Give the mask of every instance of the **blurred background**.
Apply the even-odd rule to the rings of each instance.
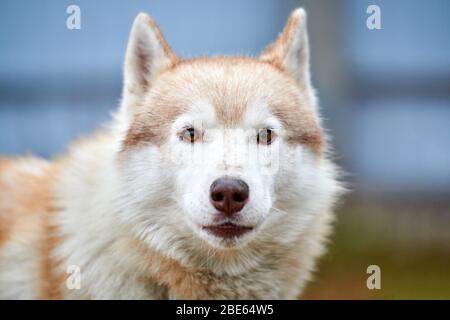
[[[450,299],[450,0],[341,0],[194,0],[135,0],[131,1],[107,0],[40,0],[2,0],[0,4],[0,155],[13,155],[31,153],[48,158],[63,151],[69,141],[91,132],[108,118],[120,100],[122,63],[128,35],[133,19],[139,11],[146,11],[156,19],[169,42],[180,56],[189,57],[200,55],[257,54],[280,33],[290,11],[301,5],[307,10],[311,46],[313,83],[318,90],[325,124],[332,136],[337,161],[348,174],[345,179],[353,191],[340,206],[329,253],[322,259],[314,280],[307,288],[304,298],[346,299]],[[381,269],[381,290],[369,290],[366,285],[368,265],[378,265]],[[77,4],[81,10],[81,30],[66,28],[67,6]],[[368,30],[366,23],[368,5],[378,5],[381,10],[381,29]]]

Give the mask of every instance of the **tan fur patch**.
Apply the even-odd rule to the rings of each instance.
[[[61,286],[64,280],[64,275],[57,273],[58,267],[60,263],[53,255],[55,248],[61,240],[57,235],[57,228],[52,221],[54,210],[49,210],[47,215],[43,217],[42,225],[43,235],[41,246],[41,283],[39,297],[41,299],[61,299],[62,295]]]
[[[41,289],[38,296],[44,299],[59,298],[59,281],[54,273],[56,263],[51,255],[56,244],[55,229],[51,224],[50,219],[54,211],[51,190],[51,166],[45,161],[31,157],[14,159],[0,159],[0,245],[5,243],[10,239],[14,238],[15,234],[24,229],[33,229],[34,233],[39,234],[40,242],[29,245],[36,246],[36,252],[39,257],[41,267],[40,268]],[[41,223],[30,225],[28,221],[35,217]]]
[[[9,200],[7,196],[10,192],[10,189],[5,182],[0,179],[0,237],[0,248],[8,239],[11,233],[13,225],[13,216],[11,212],[10,214],[11,209],[6,205]],[[7,170],[10,166],[10,162],[4,159],[0,159],[0,175]]]
[[[228,127],[238,126],[241,122],[246,109],[250,103],[257,101],[265,101],[284,125],[288,134],[288,142],[295,144],[305,144],[318,154],[322,148],[323,142],[321,130],[314,116],[309,93],[303,93],[292,78],[271,64],[250,58],[199,58],[180,62],[176,67],[162,73],[151,90],[137,109],[123,144],[123,150],[145,142],[159,145],[166,141],[171,123],[195,101],[207,99],[215,108],[218,119],[223,124]]]
[[[283,60],[286,56],[294,40],[295,35],[302,18],[305,18],[295,12],[289,17],[288,21],[283,30],[275,41],[268,47],[264,51],[261,55],[261,60],[269,62],[274,65],[283,70]]]
[[[41,198],[45,193],[41,187],[39,176],[45,163],[33,158],[27,159],[0,159],[0,227],[0,238],[6,241],[12,234],[15,228],[20,227],[18,223],[25,220],[26,217],[34,213],[40,212],[42,208],[41,206],[42,202],[36,202],[35,200]]]
[[[208,299],[209,296],[207,284],[203,277],[194,277],[196,271],[194,269],[182,266],[180,263],[161,254],[150,248],[142,242],[138,240],[134,240],[133,247],[138,249],[141,254],[142,260],[148,262],[148,273],[152,280],[157,282],[160,286],[168,287],[177,298],[192,299]]]
[[[178,62],[178,58],[174,53],[170,46],[165,39],[159,27],[153,19],[149,17],[148,22],[150,26],[153,30],[155,34],[157,39],[163,48],[164,52],[166,56],[171,62],[172,65],[174,65]]]
[[[131,147],[147,142],[150,142],[157,145],[161,145],[166,140],[168,131],[171,124],[186,108],[181,105],[176,105],[174,101],[169,101],[161,98],[160,100],[153,102],[151,107],[138,106],[139,111],[135,113],[131,124],[127,132],[122,149],[124,151]]]

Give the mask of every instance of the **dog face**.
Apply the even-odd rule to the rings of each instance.
[[[313,205],[329,195],[327,176],[323,158],[324,140],[316,110],[314,94],[309,81],[308,50],[304,11],[300,9],[292,14],[282,34],[259,58],[220,58],[179,60],[169,48],[156,25],[148,16],[141,14],[136,18],[131,34],[125,62],[125,82],[122,107],[127,119],[119,159],[126,210],[125,218],[136,228],[138,233],[158,247],[161,241],[172,242],[176,239],[202,239],[215,248],[242,246],[256,238],[279,237],[287,238],[307,225],[309,218],[317,207]],[[293,209],[299,211],[294,215],[289,213]]]

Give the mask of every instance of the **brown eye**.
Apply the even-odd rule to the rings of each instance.
[[[190,127],[186,128],[181,132],[179,137],[180,139],[181,140],[188,143],[193,143],[199,139],[200,137],[200,132],[199,132],[195,129],[193,127]]]
[[[257,139],[257,143],[260,144],[269,145],[271,144],[274,137],[274,135],[273,130],[267,128],[258,131]]]

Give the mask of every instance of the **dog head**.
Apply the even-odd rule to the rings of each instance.
[[[125,61],[125,78],[122,111],[127,118],[120,153],[120,169],[127,207],[125,214],[143,237],[157,246],[163,241],[170,243],[182,239],[199,239],[216,248],[240,247],[258,238],[278,238],[285,241],[306,227],[311,216],[331,197],[332,191],[329,183],[332,179],[325,156],[325,140],[317,111],[314,93],[310,83],[308,42],[306,28],[306,14],[301,8],[291,14],[284,30],[275,42],[257,58],[200,58],[182,61],[172,51],[153,20],[143,13],[136,18],[131,33]]]

